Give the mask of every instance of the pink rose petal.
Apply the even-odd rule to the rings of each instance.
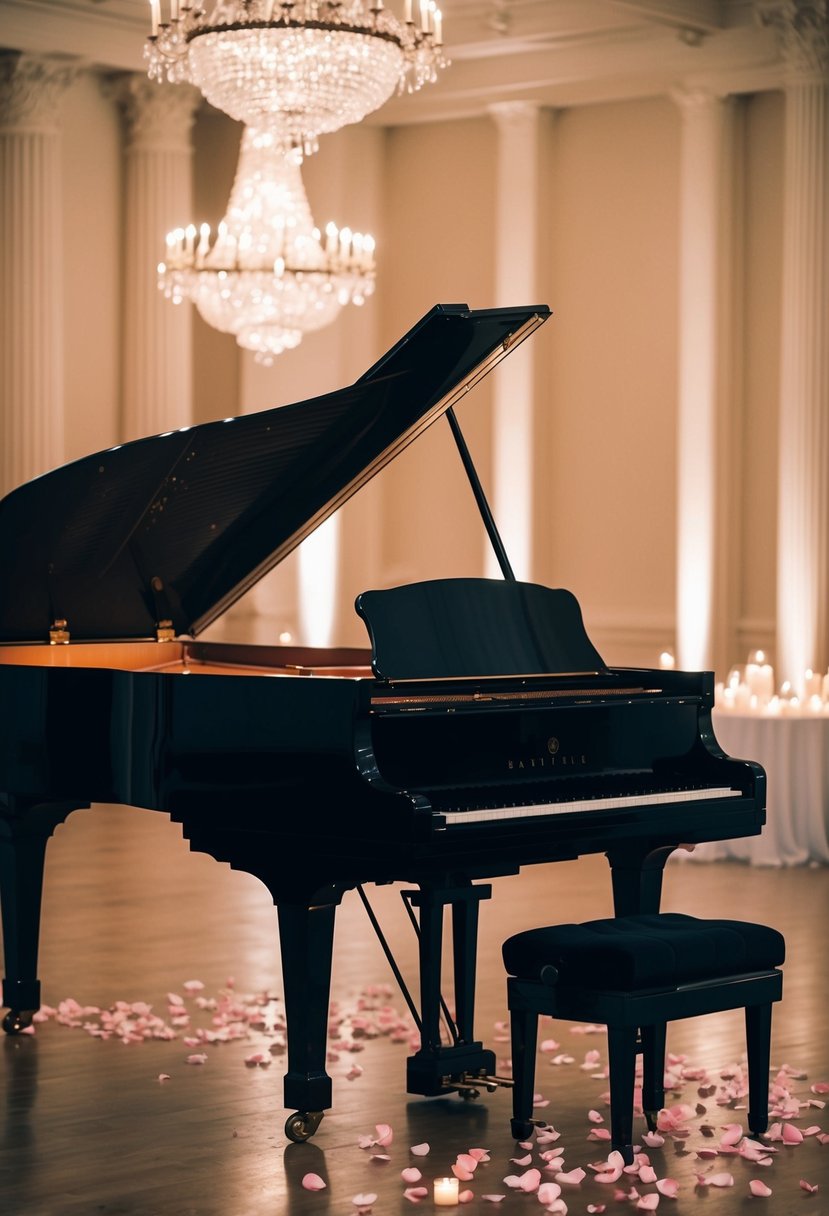
[[[164,1073],[159,1073],[157,1079],[160,1082],[164,1082],[170,1080],[170,1074]]]
[[[302,1179],[301,1185],[305,1189],[312,1191],[319,1191],[326,1188],[327,1184],[317,1173],[306,1173]]]
[[[618,1166],[610,1170],[597,1173],[594,1177],[594,1181],[598,1183],[607,1184],[615,1183],[622,1175],[622,1168]]]
[[[723,1135],[720,1142],[724,1146],[733,1146],[739,1143],[743,1136],[743,1127],[739,1124],[733,1123],[725,1126]]]
[[[784,1144],[793,1145],[800,1144],[803,1139],[803,1134],[800,1129],[789,1123],[784,1123],[782,1129],[782,1139]]]
[[[829,1082],[817,1082],[810,1086],[810,1091],[816,1094],[829,1093]]]
[[[665,1142],[664,1137],[658,1133],[648,1131],[642,1135],[643,1142],[649,1147],[661,1147]]]
[[[401,1177],[407,1184],[413,1184],[421,1180],[422,1174],[420,1170],[415,1167],[409,1167],[401,1170]]]
[[[530,1165],[532,1160],[532,1153],[527,1153],[526,1155],[520,1158],[511,1158],[510,1161],[515,1164],[523,1168]]]
[[[475,1171],[479,1162],[478,1158],[468,1153],[459,1153],[456,1159],[456,1163],[463,1169],[471,1173]]]
[[[356,1194],[352,1199],[352,1204],[361,1210],[370,1210],[372,1206],[377,1200],[378,1196],[374,1193]]]
[[[733,1177],[730,1173],[725,1172],[709,1175],[706,1180],[707,1184],[716,1187],[729,1187],[734,1185],[734,1181]]]
[[[474,1191],[467,1189],[466,1190],[459,1192],[459,1203],[464,1204],[468,1203],[474,1200]]]
[[[640,1168],[638,1172],[639,1179],[641,1183],[646,1184],[654,1183],[657,1179],[656,1171],[649,1165],[645,1165]]]
[[[473,1179],[473,1172],[464,1169],[456,1163],[451,1166],[452,1174],[461,1181],[469,1181]]]
[[[604,1122],[604,1118],[601,1113],[591,1108],[588,1112],[588,1120],[593,1123],[600,1124]]]
[[[660,1200],[660,1194],[652,1193],[647,1195],[640,1197],[636,1205],[637,1209],[643,1210],[654,1211],[658,1207]]]
[[[414,1146],[411,1146],[409,1151],[416,1156],[424,1156],[428,1154],[430,1150],[430,1145],[425,1142]]]
[[[532,1193],[538,1190],[541,1180],[541,1174],[538,1169],[534,1168],[528,1170],[519,1176],[518,1188],[526,1193]]]
[[[393,1132],[391,1127],[386,1124],[376,1124],[377,1138],[374,1145],[381,1147],[386,1147],[390,1146],[393,1140]]]
[[[805,1180],[801,1179],[799,1183],[800,1188],[809,1193],[816,1193],[819,1188],[819,1184],[811,1184]]]
[[[501,1194],[488,1194],[481,1196],[482,1200],[494,1203],[500,1203],[505,1199],[505,1195]]]
[[[595,1127],[589,1133],[587,1139],[594,1141],[606,1142],[611,1140],[611,1133],[608,1129]]]
[[[206,1053],[195,1053],[190,1055],[186,1058],[186,1062],[191,1065],[204,1065],[207,1061],[208,1057]]]
[[[657,1191],[662,1195],[669,1198],[676,1199],[679,1188],[677,1181],[671,1178],[666,1178],[656,1180]]]
[[[769,1197],[772,1193],[772,1189],[760,1180],[753,1179],[749,1181],[749,1188],[752,1195],[756,1197]]]
[[[413,1203],[418,1203],[429,1194],[427,1187],[409,1187],[404,1190],[404,1197],[409,1201]]]
[[[579,1184],[586,1176],[586,1171],[581,1168],[577,1168],[568,1172],[560,1172],[555,1175],[555,1181],[559,1183],[572,1184]]]
[[[559,1198],[546,1208],[546,1212],[560,1216],[567,1216],[568,1210],[567,1206],[563,1199]]]
[[[606,1211],[606,1204],[588,1204],[587,1208],[587,1212],[593,1215],[599,1216]]]
[[[537,1197],[540,1203],[548,1205],[558,1199],[561,1194],[561,1187],[557,1184],[553,1182],[544,1182],[538,1187]]]

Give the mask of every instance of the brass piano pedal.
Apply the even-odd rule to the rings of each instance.
[[[456,1083],[460,1096],[469,1099],[477,1098],[481,1092],[494,1093],[499,1087],[512,1088],[513,1084],[512,1079],[489,1075],[483,1072],[477,1074],[465,1072],[460,1077]]]

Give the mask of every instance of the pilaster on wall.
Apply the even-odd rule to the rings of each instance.
[[[721,324],[722,314],[723,198],[730,193],[724,174],[723,150],[729,125],[729,102],[709,91],[679,89],[672,94],[682,118],[680,186],[679,370],[677,448],[677,657],[679,666],[693,671],[713,666],[718,557],[717,549],[718,467],[720,460],[719,392],[722,382],[722,362],[728,357],[722,343]]]
[[[790,681],[802,694],[805,669],[825,666],[829,657],[829,360],[826,337],[829,332],[829,221],[826,204],[829,187],[829,4],[825,1],[786,0],[760,6],[762,18],[778,32],[785,63],[785,137],[781,362],[778,487],[777,668],[780,678]]]
[[[540,106],[532,101],[500,102],[488,107],[498,133],[495,235],[495,303],[502,306],[536,304],[541,175],[539,142]],[[515,575],[520,579],[530,579],[533,547],[533,399],[535,387],[533,343],[529,342],[494,371],[493,434],[493,512]],[[487,541],[485,568],[488,577],[501,577],[501,570]]]
[[[192,125],[201,96],[192,86],[159,84],[142,75],[128,74],[109,84],[124,111],[126,122],[123,330],[122,438],[127,440],[184,426],[192,423],[192,308],[187,302],[176,306],[164,298],[157,285],[157,265],[163,259],[166,233],[192,221]]]
[[[63,321],[60,138],[60,101],[80,68],[65,61],[3,51],[0,55],[0,495],[60,464],[64,458]]]

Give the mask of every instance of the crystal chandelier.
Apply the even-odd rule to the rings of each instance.
[[[257,361],[270,364],[275,356],[298,345],[304,334],[328,325],[346,303],[360,304],[374,291],[374,244],[373,237],[328,224],[323,235],[315,228],[301,176],[299,157],[283,153],[281,141],[274,132],[245,128],[238,166],[226,213],[211,246],[210,226],[180,228],[168,234],[166,260],[158,266],[160,289],[175,303],[191,299],[208,325],[235,336],[239,345],[254,352]]]
[[[319,136],[358,122],[382,105],[396,91],[413,91],[436,79],[437,70],[447,65],[442,52],[442,17],[433,0],[406,0],[403,22],[384,8],[381,0],[343,0],[206,0],[206,8],[190,0],[170,0],[168,20],[162,20],[161,0],[150,0],[152,32],[144,47],[150,78],[196,84],[208,102],[250,127],[272,130],[282,149],[308,155],[317,149]]]

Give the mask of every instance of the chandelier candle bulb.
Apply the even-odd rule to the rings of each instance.
[[[439,1178],[434,1181],[434,1202],[435,1206],[457,1206],[459,1202],[459,1182],[457,1178]]]

